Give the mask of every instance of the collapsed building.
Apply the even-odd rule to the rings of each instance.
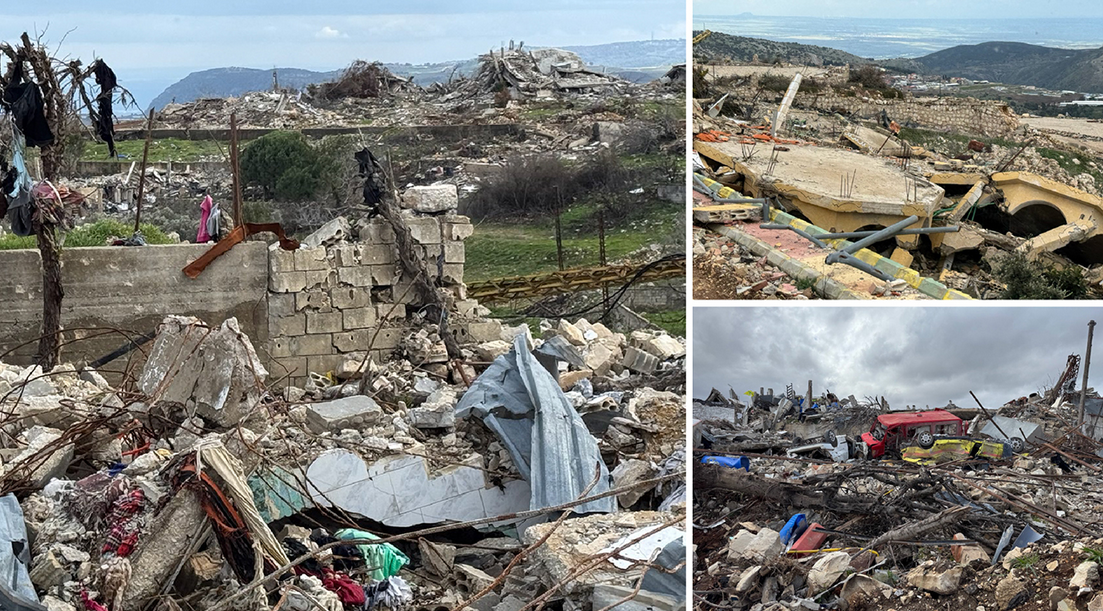
[[[177,269],[179,288],[223,286],[220,300],[237,295],[253,307],[179,299],[157,303],[149,275],[127,279],[122,317],[141,323],[166,311],[201,312],[208,321],[173,314],[162,318],[151,341],[134,341],[89,366],[93,355],[123,336],[98,344],[94,333],[66,348],[76,362],[45,373],[38,367],[9,364],[21,353],[8,351],[0,376],[7,419],[2,483],[11,538],[26,551],[5,557],[8,582],[22,585],[11,594],[28,607],[138,609],[151,603],[200,609],[322,604],[326,609],[373,607],[514,609],[535,598],[585,610],[639,597],[658,608],[676,608],[684,595],[684,340],[653,330],[616,333],[599,322],[547,322],[535,333],[527,324],[506,328],[473,300],[464,300],[462,240],[471,227],[445,207],[429,214],[431,196],[414,192],[403,198],[414,251],[426,261],[446,261],[431,274],[448,299],[448,330],[429,319],[423,297],[403,274],[393,232],[380,217],[353,227],[340,217],[292,250],[249,241],[210,262],[193,281]],[[193,256],[202,246],[149,246],[132,249],[83,249],[92,258],[151,249]],[[72,311],[91,327],[108,328],[101,304],[81,306],[78,296]],[[100,275],[92,295],[112,295],[111,276]],[[447,336],[459,344],[458,359],[446,347]],[[268,314],[256,315],[254,289]],[[252,274],[259,266],[259,284],[239,277]],[[82,266],[69,257],[67,273]]]
[[[5,250],[11,272],[4,280],[6,332],[0,345],[0,487],[8,551],[0,553],[3,608],[104,611],[136,609],[471,609],[512,611],[541,604],[584,611],[624,604],[679,609],[685,601],[685,343],[636,315],[630,328],[615,325],[611,306],[591,317],[529,321],[510,328],[467,294],[465,241],[475,231],[469,218],[458,213],[459,189],[448,172],[435,166],[399,194],[377,184],[379,162],[365,149],[360,156],[363,201],[356,213],[330,219],[299,244],[276,224],[245,224],[238,209],[225,239],[214,243],[71,248],[62,253],[64,363],[43,372],[28,349],[41,332],[43,295],[40,252]],[[193,195],[217,183],[241,204],[230,168],[212,170],[197,163],[100,179],[88,201],[128,200],[137,176],[158,196]],[[262,106],[254,117],[235,104],[203,102],[168,113],[196,123],[231,111],[263,131],[296,114],[311,115],[301,98],[279,93],[248,96]],[[470,133],[440,120],[411,128],[415,139]],[[505,133],[525,147],[520,129],[481,125],[492,136]],[[588,125],[578,149],[603,147]],[[579,137],[569,131],[554,138],[565,149]],[[421,95],[396,82],[385,93]],[[271,230],[277,242],[252,236]]]
[[[858,397],[823,390],[800,392],[790,385],[782,394],[766,388],[739,396],[714,389],[704,400],[694,400],[694,608],[723,607],[767,611],[802,609],[1094,609],[1103,604],[1098,557],[1103,490],[1099,484],[1103,447],[1092,409],[1079,410],[1100,403],[1093,390],[1076,390],[1080,359],[1072,354],[1061,371],[1056,384],[1044,393],[1011,399],[998,408],[967,409],[951,403],[935,410],[893,409],[884,397]]]
[[[752,288],[764,274],[748,272],[733,255],[745,253],[747,259],[766,257],[769,269],[780,270],[790,284],[808,283],[817,297],[842,298],[896,297],[950,299],[1000,297],[1007,288],[993,274],[1012,254],[1047,268],[1079,270],[1092,291],[1099,288],[1102,260],[1096,250],[1098,218],[1103,209],[1090,167],[1075,175],[1037,152],[1044,146],[1079,153],[1057,139],[1024,123],[1005,103],[964,98],[920,98],[904,92],[889,97],[846,81],[845,69],[792,69],[792,83],[784,95],[761,87],[771,69],[749,66],[745,72],[716,78],[722,85],[713,98],[694,102],[694,164],[698,175],[695,199],[695,252],[704,271],[719,276],[733,271],[747,278],[740,285]],[[939,141],[921,146],[902,137],[904,127],[920,134],[947,134]],[[770,280],[771,293],[763,295],[758,287],[741,297],[797,296]],[[836,264],[841,257],[823,249],[842,251],[865,264],[854,270]],[[854,248],[850,245],[899,223],[898,227]],[[956,152],[958,133],[969,137],[963,153]],[[770,202],[769,219],[760,214],[762,198]],[[801,73],[816,74],[805,92]],[[819,238],[824,244],[802,238],[789,240],[804,233]]]

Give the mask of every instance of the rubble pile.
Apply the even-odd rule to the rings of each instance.
[[[653,331],[614,332],[599,322],[544,321],[540,338],[526,325],[502,329],[501,338],[463,343],[463,362],[449,362],[436,325],[413,326],[386,361],[359,360],[354,370],[312,372],[304,387],[271,387],[265,359],[233,319],[212,327],[193,317],[166,318],[138,371],[111,383],[92,368],[64,365],[44,375],[40,368],[0,365],[0,405],[5,415],[0,482],[7,537],[15,543],[0,563],[11,586],[4,594],[22,598],[28,608],[130,610],[158,601],[169,608],[426,608],[515,609],[536,597],[578,610],[636,594],[659,610],[682,605],[685,567],[684,339]]]
[[[204,98],[184,104],[173,103],[165,105],[157,115],[155,121],[155,128],[214,128],[225,129],[230,123],[230,114],[235,114],[240,128],[273,128],[280,129],[342,125],[342,116],[315,106],[300,93],[286,92],[249,92],[238,97],[222,98]]]
[[[1085,211],[1101,207],[1100,167],[1089,148],[1077,145],[1077,139],[1023,124],[997,136],[982,136],[979,125],[934,125],[917,123],[892,114],[893,104],[882,104],[878,117],[862,117],[842,111],[830,103],[810,102],[816,95],[798,96],[791,109],[776,96],[745,80],[738,80],[693,103],[694,143],[708,163],[694,163],[698,174],[747,197],[769,197],[775,207],[832,233],[884,228],[885,224],[848,207],[855,184],[872,192],[885,187],[886,204],[920,203],[919,193],[924,187],[939,192],[927,215],[919,214],[923,227],[959,226],[961,231],[910,241],[901,236],[866,247],[899,265],[886,267],[885,274],[899,280],[916,272],[947,289],[976,299],[1007,298],[1014,293],[1009,273],[1000,274],[999,263],[1017,252],[1044,269],[1078,271],[1089,291],[1098,291],[1103,271],[1090,244],[1096,227],[1076,225],[1081,212],[1062,212],[1040,223],[1031,217],[1030,204],[1067,197],[1083,205]],[[814,155],[820,160],[849,158],[842,165],[855,170],[835,183],[774,174],[790,158],[800,158],[793,151]],[[933,296],[914,290],[921,281],[887,288],[885,278],[849,275],[839,281],[855,295],[909,299]],[[736,274],[733,288],[702,287],[702,294],[718,292],[717,298],[742,298],[732,290],[748,292],[760,279]],[[710,246],[696,254],[706,280],[727,271]],[[870,175],[888,162],[896,167],[903,190],[899,196]],[[763,221],[712,217],[698,224],[722,223],[740,233]],[[975,102],[948,97],[938,102],[950,115]],[[1015,179],[1038,185],[1039,192],[1027,196],[1013,192]],[[823,206],[829,213],[821,217],[813,202],[819,196],[837,202]],[[701,201],[698,206],[730,204],[734,199],[720,198],[716,202]],[[905,105],[930,101],[905,95]],[[815,258],[802,250],[801,262],[806,264]],[[773,125],[782,106],[784,125]],[[791,268],[786,274],[790,282],[798,275]],[[1082,287],[1068,297],[1081,298]],[[782,271],[781,266],[771,262],[770,269]],[[756,166],[754,160],[771,159]],[[774,297],[757,293],[757,299]]]
[[[628,89],[629,83],[618,78],[589,70],[577,54],[562,49],[546,48],[526,51],[516,48],[485,54],[479,57],[479,67],[468,83],[459,85],[462,89],[487,93],[499,92],[503,85],[510,87],[512,97],[550,97],[561,92],[576,92],[620,93]]]
[[[1103,539],[1102,430],[1094,430],[1103,400],[1091,395],[1084,429],[1074,427],[1079,396],[1066,381],[1075,378],[1078,361],[1071,356],[1060,383],[1049,394],[1018,398],[995,410],[967,410],[951,404],[935,411],[892,410],[883,398],[785,393],[761,390],[748,398],[713,390],[705,400],[694,400],[694,608],[723,608],[762,611],[837,609],[921,609],[1078,610],[1103,608],[1099,576]],[[939,432],[925,440],[923,430]]]

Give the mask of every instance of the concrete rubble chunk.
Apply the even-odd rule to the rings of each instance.
[[[620,365],[636,373],[651,374],[658,368],[659,359],[655,356],[635,347],[630,346],[624,350],[624,356]]]
[[[614,488],[620,488],[652,478],[656,471],[649,462],[636,459],[628,459],[623,461],[611,472]],[[620,494],[617,498],[622,508],[628,508],[634,505],[642,497],[650,491],[646,488],[638,487]]]
[[[353,235],[351,227],[348,220],[344,216],[340,216],[329,221],[301,241],[301,247],[306,248],[314,248],[325,246],[335,245],[348,239]]]
[[[815,562],[807,576],[807,582],[810,595],[818,594],[830,588],[850,567],[850,556],[848,552],[839,551],[828,553]]]
[[[1093,561],[1086,561],[1081,563],[1077,566],[1069,583],[1069,588],[1082,592],[1090,591],[1094,588],[1099,580],[1100,575],[1099,564]]]
[[[195,317],[168,316],[162,323],[138,383],[138,388],[155,402],[180,405],[221,426],[231,426],[241,420],[257,405],[263,393],[262,384],[268,374],[257,355],[249,338],[240,329],[236,318],[230,318],[217,327],[208,327]]]
[[[363,395],[355,395],[339,399],[306,405],[308,426],[316,433],[322,433],[328,431],[336,432],[348,428],[362,428],[376,425],[382,422],[385,416],[381,406],[370,397]]]
[[[742,528],[729,542],[727,556],[732,560],[743,558],[761,562],[775,557],[782,553],[784,547],[780,539],[779,533],[768,528],[763,528],[756,534]]]
[[[583,335],[583,331],[565,319],[560,319],[555,331],[560,335],[569,341],[572,345],[579,346],[585,346],[587,342]]]
[[[402,206],[423,213],[440,213],[455,209],[458,205],[458,193],[455,185],[446,183],[433,185],[409,187],[402,195]]]
[[[952,594],[957,591],[962,579],[962,568],[958,566],[947,569],[936,568],[931,560],[924,564],[914,568],[908,573],[907,578],[909,584],[929,592],[944,595]]]
[[[738,577],[735,589],[736,593],[743,593],[752,589],[758,585],[758,579],[763,567],[760,565],[754,565],[744,570]]]

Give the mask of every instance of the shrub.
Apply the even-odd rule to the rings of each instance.
[[[575,167],[552,155],[534,155],[522,157],[507,163],[500,174],[486,182],[464,205],[464,213],[477,217],[515,217],[552,214],[561,202],[564,209],[575,199],[585,194],[616,192],[626,184],[628,173],[619,157],[611,153],[603,153]]]
[[[886,88],[886,83],[884,79],[880,68],[871,64],[867,64],[850,71],[848,82],[856,83],[866,88],[880,90]]]
[[[242,174],[245,182],[262,187],[266,196],[287,200],[308,197],[313,194],[319,184],[319,156],[303,135],[297,132],[277,131],[265,135],[246,146],[241,155]]]
[[[996,278],[1007,285],[1001,298],[1008,299],[1037,299],[1044,300],[1077,299],[1085,297],[1087,292],[1087,284],[1080,269],[1073,266],[1062,271],[1037,262],[1030,261],[1023,253],[1012,253],[993,270]]]
[[[778,74],[769,73],[760,77],[758,83],[760,88],[770,91],[779,92],[786,91],[790,84],[792,79]]]

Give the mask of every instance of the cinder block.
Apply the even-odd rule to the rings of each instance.
[[[474,228],[468,217],[460,215],[447,215],[442,218],[442,226],[444,238],[447,240],[461,241],[473,235]]]
[[[303,314],[299,313],[286,317],[271,317],[269,320],[269,332],[272,337],[302,335],[306,332],[305,319]]]
[[[368,328],[335,334],[333,341],[335,347],[341,352],[348,352],[372,350],[382,350],[389,351],[398,346],[403,332],[402,328],[388,328],[380,328],[377,334],[375,328]]]
[[[453,328],[456,335],[457,339],[463,343],[481,343],[489,341],[497,340],[501,338],[502,327],[500,322],[496,320],[491,319],[484,321],[474,321],[457,323]]]
[[[270,293],[267,295],[268,305],[268,311],[270,316],[276,317],[289,316],[295,314],[296,310],[295,305],[295,294],[285,293]]]
[[[406,307],[402,304],[375,304],[376,318],[379,321],[404,321],[406,318]]]
[[[377,218],[362,226],[360,233],[360,241],[377,244],[395,244],[395,235],[393,229],[387,221],[381,218]]]
[[[294,258],[294,251],[287,251],[277,247],[276,249],[269,251],[269,273],[272,274],[290,272],[295,271]]]
[[[296,356],[308,356],[329,354],[333,352],[334,346],[333,336],[330,334],[319,334],[315,335],[303,335],[292,338],[291,345],[291,353]]]
[[[459,284],[463,283],[464,264],[460,263],[445,263],[443,266],[443,280],[448,283]]]
[[[355,287],[339,287],[335,288],[330,291],[331,301],[332,306],[342,310],[346,309],[367,307],[371,305],[371,293],[369,288],[353,286]]]
[[[441,226],[435,218],[431,217],[406,218],[407,224],[415,241],[420,244],[437,244],[441,243]]]
[[[289,272],[271,273],[269,279],[269,290],[278,293],[291,293],[301,291],[306,288],[306,272],[293,271]]]
[[[338,270],[338,279],[340,283],[351,285],[357,287],[369,287],[373,286],[372,277],[372,268],[369,266],[361,266],[357,267],[343,267]]]
[[[358,255],[361,263],[374,265],[383,264],[390,264],[396,262],[396,247],[391,244],[360,244],[358,247]]]
[[[397,278],[395,265],[391,264],[387,265],[371,265],[371,274],[374,286],[386,286],[393,285]]]
[[[416,247],[418,255],[428,265],[433,265],[437,259],[441,256],[443,249],[441,244],[432,244],[428,245],[420,245]]]
[[[463,264],[465,261],[465,247],[463,242],[451,241],[443,244],[444,259],[445,263],[452,263]]]
[[[305,271],[328,270],[330,267],[326,257],[326,249],[322,247],[311,248],[301,247],[293,252],[295,268],[298,271]]]
[[[360,246],[355,244],[340,244],[332,248],[336,264],[340,267],[349,267],[359,265],[358,257],[359,259]]]
[[[296,310],[300,311],[307,308],[318,310],[328,310],[331,306],[330,296],[328,292],[320,290],[314,290],[300,292],[295,294],[295,306]]]
[[[292,357],[292,341],[290,337],[276,337],[269,340],[269,355],[275,358],[285,358]]]
[[[269,369],[271,378],[297,377],[306,376],[309,372],[307,363],[308,363],[307,357],[289,357],[285,358],[274,358]]]
[[[338,311],[326,312],[312,312],[308,311],[306,314],[306,332],[310,334],[319,333],[328,333],[339,332],[343,330],[343,324],[342,313]]]
[[[373,307],[365,307],[361,308],[347,309],[340,313],[343,315],[343,326],[344,330],[350,330],[361,329],[371,327],[376,324],[376,309]]]
[[[408,305],[418,301],[418,294],[411,281],[401,278],[391,287],[392,296],[390,302]]]
[[[325,287],[329,282],[330,274],[330,270],[317,270],[315,271],[295,272],[304,274],[304,289],[309,289]]]
[[[332,371],[338,371],[346,358],[345,356],[338,354],[332,355],[323,355],[306,357],[308,371],[323,374]]]

